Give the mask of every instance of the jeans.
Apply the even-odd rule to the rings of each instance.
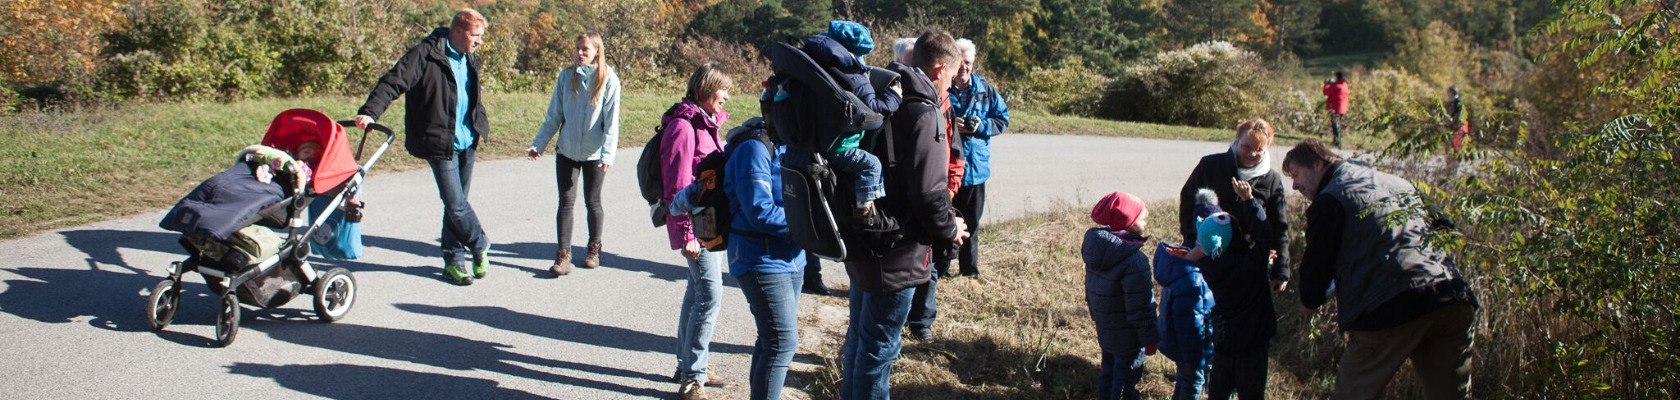
[[[446,265],[466,266],[472,254],[488,248],[488,240],[473,209],[468,200],[476,150],[469,148],[455,153],[453,158],[446,160],[426,160],[431,168],[444,207],[442,220],[441,247]]]
[[[911,288],[913,292],[912,299],[906,323],[909,330],[916,333],[929,333],[937,317],[937,305],[936,298],[939,274],[931,274],[928,282]]]
[[[678,328],[677,372],[680,377],[705,382],[707,378],[709,347],[717,318],[722,287],[721,274],[725,265],[726,254],[702,249],[697,260],[688,260],[688,285],[683,299]]]
[[[1120,349],[1115,352],[1102,352],[1101,369],[1097,385],[1097,400],[1129,400],[1138,399],[1142,396],[1136,387],[1144,372],[1146,357],[1143,347],[1139,346],[1134,348]]]
[[[884,190],[881,164],[878,158],[863,150],[855,148],[840,152],[829,158],[833,169],[857,175],[854,191],[856,203],[860,207],[865,203],[885,196]]]
[[[1331,125],[1333,136],[1333,143],[1340,145],[1342,119],[1344,118],[1344,114],[1340,114],[1332,112],[1330,118]]]
[[[1234,392],[1242,400],[1263,399],[1266,388],[1269,350],[1262,348],[1250,351],[1245,355],[1234,357],[1215,352],[1208,384],[1210,400],[1218,400],[1229,399]]]
[[[910,304],[913,290],[909,287],[892,292],[877,293],[859,289],[851,289],[849,301],[851,317],[842,351],[842,366],[840,388],[840,398],[844,400],[864,399],[875,400],[890,399],[890,378],[891,366],[898,358],[901,348],[901,336]],[[858,282],[853,282],[851,287],[856,288]]]
[[[1175,388],[1172,398],[1176,400],[1195,400],[1200,396],[1208,374],[1209,368],[1205,361],[1198,359],[1185,362],[1178,362]]]
[[[753,316],[758,333],[751,360],[750,379],[750,399],[780,400],[788,368],[798,347],[798,298],[803,278],[803,273],[760,274],[753,271],[738,276],[741,288]]]
[[[978,275],[978,244],[980,237],[980,221],[983,214],[986,198],[986,185],[983,183],[975,185],[961,187],[953,200],[953,206],[965,221],[966,229],[971,235],[959,248],[957,260],[961,275],[972,276]],[[948,276],[952,275],[949,269],[950,260],[936,260],[934,267],[938,274]]]
[[[601,201],[602,183],[605,178],[605,172],[600,169],[601,161],[574,161],[563,155],[556,153],[556,177],[557,187],[560,195],[556,221],[557,238],[560,249],[569,249],[571,245],[574,209],[577,195],[577,183],[580,173],[582,178],[587,221],[589,245],[599,243],[604,225]]]

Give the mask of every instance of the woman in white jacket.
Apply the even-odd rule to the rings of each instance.
[[[587,212],[588,238],[584,268],[599,267],[602,229],[604,225],[601,203],[602,183],[615,155],[619,131],[619,109],[621,89],[619,78],[606,63],[601,35],[594,30],[578,35],[576,42],[576,63],[559,71],[545,120],[537,130],[528,153],[529,159],[536,160],[552,138],[558,133],[556,148],[556,179],[560,196],[556,222],[558,247],[551,271],[557,275],[567,275],[571,270],[571,230],[578,181],[581,174]]]

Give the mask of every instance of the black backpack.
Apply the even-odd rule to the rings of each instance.
[[[720,251],[726,248],[728,235],[733,231],[730,224],[732,219],[727,196],[724,192],[726,185],[725,177],[727,164],[733,152],[739,146],[750,141],[758,141],[773,154],[775,149],[762,125],[756,125],[750,120],[741,127],[748,130],[739,134],[732,134],[725,150],[711,153],[701,159],[695,171],[695,179],[691,185],[697,185],[698,191],[692,194],[695,198],[694,207],[690,214],[693,233],[703,248],[712,251]],[[742,231],[737,233],[753,236],[769,237],[761,233]]]
[[[641,195],[644,200],[653,208],[651,216],[653,227],[660,227],[665,225],[668,213],[667,204],[662,201],[664,187],[663,183],[661,159],[662,148],[661,139],[666,126],[662,123],[654,129],[653,134],[644,146],[636,166],[636,174]],[[696,134],[695,139],[697,147],[700,139]]]
[[[885,154],[872,151],[881,161],[885,174],[897,163],[891,149],[890,129],[883,129],[885,116],[872,110],[827,69],[823,68],[801,49],[785,43],[773,43],[769,53],[773,72],[764,107],[772,134],[777,135],[788,146],[782,162],[783,198],[791,239],[803,249],[822,258],[844,262],[849,257],[848,244],[855,250],[866,250],[878,255],[902,238],[902,230],[890,216],[869,226],[862,226],[854,219],[836,218],[833,209],[850,210],[852,201],[849,177],[831,170],[823,154],[851,132],[869,131],[860,147],[867,151],[881,148],[877,143],[887,144]],[[870,68],[872,76],[897,75],[884,69]],[[889,83],[892,79],[871,80]]]

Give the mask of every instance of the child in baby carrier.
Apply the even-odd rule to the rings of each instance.
[[[804,50],[817,64],[825,68],[875,112],[885,114],[896,112],[902,100],[898,83],[894,83],[885,90],[877,91],[870,81],[867,68],[862,58],[875,48],[868,28],[852,21],[831,21],[827,32],[807,37],[803,40]],[[872,224],[878,214],[873,201],[884,196],[881,162],[877,157],[858,147],[866,131],[857,131],[846,136],[825,154],[834,170],[856,175],[854,190],[856,213]]]

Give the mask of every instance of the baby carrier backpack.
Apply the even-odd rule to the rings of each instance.
[[[724,189],[727,163],[734,151],[740,146],[752,142],[761,143],[772,154],[776,151],[768,136],[761,127],[748,127],[746,131],[732,137],[725,150],[711,153],[701,159],[695,171],[695,179],[691,184],[699,189],[694,194],[694,207],[690,214],[692,232],[703,248],[712,251],[723,251],[727,245],[727,238],[732,230],[730,225],[733,219]],[[759,236],[752,232],[742,231],[742,235]]]
[[[842,180],[856,177],[843,177],[830,168],[823,154],[848,135],[862,131],[869,131],[858,148],[868,150],[876,148],[875,144],[891,142],[889,129],[883,129],[885,116],[872,110],[832,71],[819,65],[803,50],[787,43],[778,42],[771,45],[769,53],[773,73],[763,101],[769,129],[788,146],[781,165],[783,180],[783,198],[791,239],[805,250],[825,259],[843,261],[848,258],[848,242],[860,245],[859,239],[903,236],[895,221],[868,226],[835,217],[833,209],[850,210],[853,197]],[[873,153],[881,160],[884,172],[897,161],[890,154]],[[892,73],[882,69],[871,68],[871,74]]]

